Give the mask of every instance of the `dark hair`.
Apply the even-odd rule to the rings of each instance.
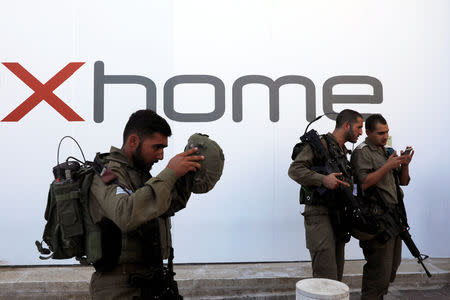
[[[171,136],[172,132],[170,127],[166,120],[160,116],[152,110],[147,109],[145,110],[139,110],[133,113],[130,117],[125,127],[123,134],[123,143],[125,144],[128,137],[132,134],[137,134],[141,138],[148,137],[157,132],[167,137]]]
[[[367,130],[374,131],[377,124],[379,123],[386,126],[387,122],[384,117],[380,114],[372,114],[366,119],[365,124],[365,129]]]
[[[345,124],[343,123],[348,122],[349,124],[353,124],[356,123],[358,118],[363,118],[361,114],[356,111],[348,109],[345,109],[340,112],[336,118],[336,128],[340,128]]]

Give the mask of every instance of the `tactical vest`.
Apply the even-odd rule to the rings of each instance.
[[[113,270],[119,264],[123,263],[138,264],[155,270],[163,268],[163,259],[161,243],[161,232],[160,219],[167,217],[161,216],[141,225],[137,229],[130,232],[121,232],[120,228],[112,221],[104,216],[98,224],[101,228],[102,238],[102,248],[106,249],[103,254],[102,259],[94,264],[95,270],[103,272]],[[110,160],[106,157],[100,157],[97,155],[96,160],[102,159],[103,166],[106,166],[108,162],[116,160]],[[118,184],[117,179],[113,179],[105,184]],[[122,187],[123,191],[128,191],[126,187]],[[146,181],[152,177],[148,173],[148,179]],[[141,188],[137,185],[136,189]],[[98,172],[99,175],[103,172]]]
[[[333,191],[327,190],[324,194],[318,191],[319,187],[313,186],[306,186],[302,185],[300,192],[300,204],[329,206],[338,202],[333,200],[339,195],[339,189]],[[341,172],[344,181],[352,183],[351,171],[351,167],[344,152],[336,143],[332,142],[326,134],[319,136],[326,142],[329,158],[337,163]],[[313,162],[313,166],[323,166],[326,159],[316,147],[311,143],[309,143],[314,154]],[[295,147],[298,149],[303,149],[300,145],[306,143],[300,143],[294,147],[294,151],[296,151]]]
[[[163,263],[163,255],[161,241],[161,234],[170,234],[161,231],[162,228],[169,230],[169,225],[164,226],[159,222],[168,222],[169,216],[167,213],[162,216],[153,219],[143,224],[133,231],[127,232],[122,232],[117,225],[107,218],[103,217],[99,224],[101,228],[102,236],[102,247],[106,250],[101,260],[94,264],[96,271],[100,272],[104,272],[120,270],[122,266],[127,266],[129,274],[128,281],[129,286],[141,289],[141,299],[172,299],[181,300],[184,298],[179,295],[177,283],[174,279],[175,274],[173,271],[173,248],[169,248],[168,264],[166,268]],[[129,177],[131,191],[124,187],[121,188],[130,195],[143,185],[137,184],[136,187]],[[111,174],[113,179],[106,184],[119,184],[115,176]],[[147,177],[141,178],[144,183],[151,178],[150,173]]]
[[[370,240],[376,238],[380,243],[384,243],[392,237],[400,234],[394,226],[393,227],[392,216],[393,215],[400,220],[397,221],[404,225],[405,228],[409,228],[407,221],[406,211],[403,200],[403,193],[400,188],[398,171],[394,168],[393,173],[394,177],[398,204],[390,204],[385,201],[376,185],[373,186],[363,192],[359,183],[358,185],[357,194],[362,206],[366,209],[368,215],[370,215],[378,225],[378,230],[374,232],[369,232],[355,228],[352,229],[352,236],[360,240]],[[394,149],[388,148],[384,153],[386,160],[388,160],[390,155],[394,152]],[[361,149],[368,145],[364,142],[359,145],[357,149]],[[371,172],[377,171],[376,169],[372,169]]]

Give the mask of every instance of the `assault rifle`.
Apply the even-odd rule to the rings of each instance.
[[[400,236],[403,241],[409,250],[413,257],[417,258],[419,264],[420,263],[421,264],[426,273],[428,277],[432,276],[425,266],[423,262],[423,260],[427,259],[429,256],[424,254],[421,254],[420,252],[413,241],[411,236],[409,233],[409,228],[403,228],[403,230],[400,234]]]
[[[352,187],[341,187],[340,192],[342,192],[344,203],[333,203],[333,205],[340,205],[345,207],[345,217],[347,220],[349,226],[357,228],[364,232],[372,234],[376,233],[379,229],[379,225],[366,211],[365,213],[353,194]],[[321,174],[328,175],[334,173],[341,173],[345,176],[338,176],[338,179],[343,180],[352,176],[350,168],[347,165],[343,160],[338,160],[330,158],[330,156],[323,145],[317,132],[313,129],[303,135],[300,139],[303,143],[309,143],[313,149],[323,158],[324,163],[320,166],[314,166],[310,169]],[[322,196],[330,190],[322,186],[316,189],[317,193]],[[333,149],[329,149],[329,151],[333,151]]]
[[[391,237],[399,235],[407,247],[410,252],[418,261],[422,266],[427,276],[430,277],[432,276],[425,266],[423,261],[429,257],[429,255],[421,254],[414,242],[409,232],[410,227],[407,222],[406,212],[402,198],[399,193],[399,204],[396,208],[391,208],[386,205],[384,200],[379,191],[375,186],[373,190],[375,196],[378,202],[384,210],[384,214],[378,217],[384,221],[386,227],[384,231],[377,236],[378,241],[384,243],[388,241]]]

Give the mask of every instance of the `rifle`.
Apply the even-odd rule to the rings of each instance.
[[[177,283],[174,278],[175,273],[173,271],[173,248],[171,248],[168,263],[168,268],[165,267],[156,269],[154,273],[149,275],[145,275],[137,273],[133,273],[129,275],[128,282],[130,286],[140,288],[142,291],[142,295],[143,299],[168,300],[183,300],[183,296],[180,296]]]
[[[178,285],[174,278],[175,274],[173,267],[174,252],[172,246],[170,250],[167,267],[164,266],[159,233],[159,221],[156,219],[152,219],[147,225],[140,228],[139,231],[139,236],[144,246],[144,252],[146,253],[144,266],[148,267],[152,271],[143,273],[138,272],[130,274],[128,280],[129,286],[141,289],[143,299],[176,300],[181,300],[184,298],[179,294]]]
[[[344,207],[346,220],[348,224],[361,230],[368,233],[373,234],[377,232],[379,228],[379,224],[366,212],[362,208],[354,196],[351,187],[341,187],[340,191],[344,199],[343,203],[332,203],[333,206],[340,205]],[[310,169],[321,174],[328,175],[334,173],[343,173],[347,179],[352,176],[350,169],[344,164],[342,160],[331,159],[329,155],[321,141],[317,132],[313,129],[301,136],[300,138],[303,143],[309,143],[313,149],[323,158],[324,164],[321,166],[314,166]],[[317,193],[322,197],[329,190],[323,186],[316,189]],[[344,176],[339,176],[338,179],[344,180]]]
[[[385,223],[386,227],[385,231],[381,233],[377,236],[377,240],[383,243],[387,242],[391,237],[399,235],[407,247],[410,252],[417,260],[417,262],[421,264],[425,272],[428,277],[432,277],[431,273],[427,269],[424,264],[423,261],[429,257],[429,256],[425,254],[421,254],[414,242],[409,232],[410,227],[407,222],[406,213],[402,197],[399,197],[399,203],[398,207],[394,208],[390,208],[385,204],[384,200],[379,191],[378,188],[374,187],[374,192],[377,199],[379,203],[385,211],[383,215],[379,217]]]
[[[429,256],[424,254],[421,254],[420,252],[413,241],[408,229],[404,227],[404,229],[400,234],[400,236],[403,241],[409,250],[411,254],[415,257],[422,266],[426,273],[428,277],[432,277],[432,276],[425,266],[423,262],[423,260],[427,259]]]

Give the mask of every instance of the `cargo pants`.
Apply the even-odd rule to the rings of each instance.
[[[312,263],[313,277],[318,278],[324,278],[342,281],[344,267],[345,243],[337,239],[332,226],[328,212],[328,208],[324,206],[320,206],[306,205],[303,213],[305,230],[306,246],[310,252]]]
[[[129,273],[110,273],[94,272],[91,278],[90,287],[90,294],[92,300],[114,299],[126,299],[133,300],[141,299],[141,290],[137,288],[131,288],[128,284]]]
[[[393,282],[396,276],[396,272],[401,262],[401,256],[402,242],[401,238],[399,236],[390,238],[385,244],[382,244],[375,239],[367,241],[360,241],[360,246],[363,250],[366,263],[363,268],[363,272],[361,296],[361,300],[383,299],[383,295],[387,294],[390,282]]]

